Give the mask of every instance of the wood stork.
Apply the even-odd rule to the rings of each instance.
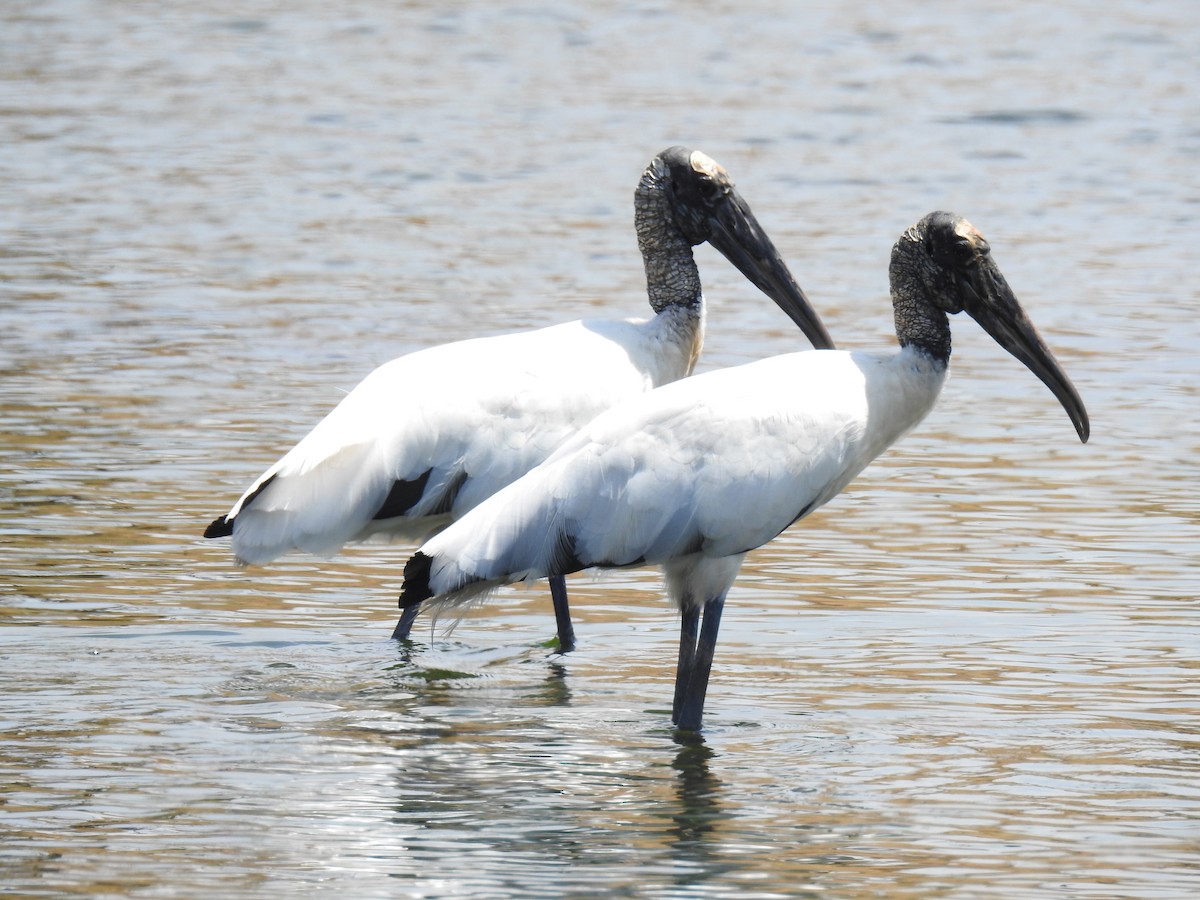
[[[635,190],[635,226],[645,268],[652,319],[580,320],[538,330],[456,342],[402,356],[374,370],[292,449],[251,485],[227,514],[215,519],[204,533],[207,539],[232,535],[232,550],[241,564],[265,563],[292,549],[330,556],[346,543],[381,536],[423,540],[541,462],[571,433],[617,402],[690,374],[702,348],[705,304],[691,247],[707,240],[789,315],[817,347],[833,347],[829,334],[725,170],[705,154],[674,146],[653,158]],[[570,650],[574,641],[563,578],[551,578],[561,650]],[[392,636],[406,639],[418,607],[410,604]]]
[[[966,311],[1004,348],[1031,369],[1058,397],[1085,443],[1090,427],[1082,401],[1025,314],[991,256],[987,242],[968,221],[945,212],[933,212],[903,233],[891,252],[890,281],[899,351],[889,354],[825,351],[792,353],[733,368],[706,373],[653,390],[598,416],[541,465],[426,542],[406,564],[401,606],[428,600],[447,607],[482,597],[501,584],[594,568],[661,564],[669,592],[683,615],[672,718],[681,729],[699,730],[723,605],[745,555],[836,496],[862,469],[927,415],[943,387],[951,350],[948,314]]]

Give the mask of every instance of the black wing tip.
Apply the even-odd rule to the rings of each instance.
[[[232,536],[233,530],[233,521],[222,515],[213,521],[206,529],[203,536],[208,539]]]
[[[429,583],[433,558],[419,551],[407,561],[404,570],[404,578],[399,599],[399,608],[404,609],[417,605],[433,596]]]

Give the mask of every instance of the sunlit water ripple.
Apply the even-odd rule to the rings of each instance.
[[[1193,897],[1200,889],[1198,562],[1198,294],[1192,272],[1198,206],[1200,7],[1164,0],[1120,7],[996,3],[951,9],[893,4],[562,5],[196,4],[168,7],[85,2],[18,4],[0,13],[0,393],[0,538],[7,577],[0,586],[0,867],[6,892],[21,896],[688,897]],[[949,208],[971,217],[1089,405],[1093,439],[1083,447],[1051,395],[968,321],[955,322],[954,374],[932,417],[830,505],[748,558],[725,615],[702,739],[680,740],[668,726],[677,624],[650,569],[572,579],[580,649],[562,657],[543,646],[553,627],[543,587],[507,591],[449,632],[420,623],[411,653],[387,641],[406,547],[362,546],[331,560],[291,557],[263,569],[235,569],[222,542],[200,541],[203,526],[378,362],[446,340],[592,315],[642,315],[646,308],[628,201],[644,162],[670,143],[698,145],[727,165],[843,347],[888,346],[887,250],[901,230],[930,208]],[[800,336],[709,248],[698,251],[711,311],[704,369],[795,349]]]

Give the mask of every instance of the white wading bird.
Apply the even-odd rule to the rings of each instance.
[[[427,600],[448,606],[480,598],[501,584],[569,573],[586,568],[659,564],[683,617],[672,720],[682,729],[699,730],[723,604],[744,556],[837,495],[857,473],[924,418],[935,403],[944,382],[951,351],[948,314],[966,311],[1001,345],[1037,375],[1059,399],[1085,442],[1090,428],[1084,404],[1026,316],[992,258],[986,241],[966,219],[935,211],[904,232],[891,253],[890,278],[899,353],[799,352],[693,377],[634,398],[596,418],[539,466],[423,545],[406,565],[401,607]]]
[[[295,447],[257,479],[228,512],[211,523],[204,537],[232,536],[232,550],[241,564],[265,563],[292,549],[330,556],[347,543],[379,535],[420,540],[442,528],[544,460],[566,438],[603,411],[624,400],[691,373],[704,341],[704,301],[691,247],[707,240],[790,316],[817,347],[833,347],[832,340],[723,167],[700,152],[674,146],[657,156],[643,173],[635,193],[635,222],[654,317],[644,320],[580,320],[538,330],[451,343],[402,356],[374,370]],[[574,641],[563,578],[551,577],[560,649],[570,650]],[[394,638],[406,639],[418,608],[411,604],[395,629]]]

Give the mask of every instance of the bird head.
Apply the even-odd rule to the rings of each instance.
[[[668,192],[670,213],[679,231],[690,245],[709,242],[756,286],[775,301],[818,349],[834,349],[834,343],[804,292],[798,285],[777,250],[736,188],[724,167],[702,152],[675,145],[655,157],[651,169]]]
[[[990,246],[981,233],[966,219],[948,212],[938,211],[928,214],[904,233],[892,258],[905,260],[901,270],[905,277],[918,279],[928,301],[947,314],[966,312],[1002,347],[1028,367],[1057,397],[1074,424],[1081,440],[1086,442],[1091,431],[1088,416],[1080,396],[1029,319],[993,258]]]

